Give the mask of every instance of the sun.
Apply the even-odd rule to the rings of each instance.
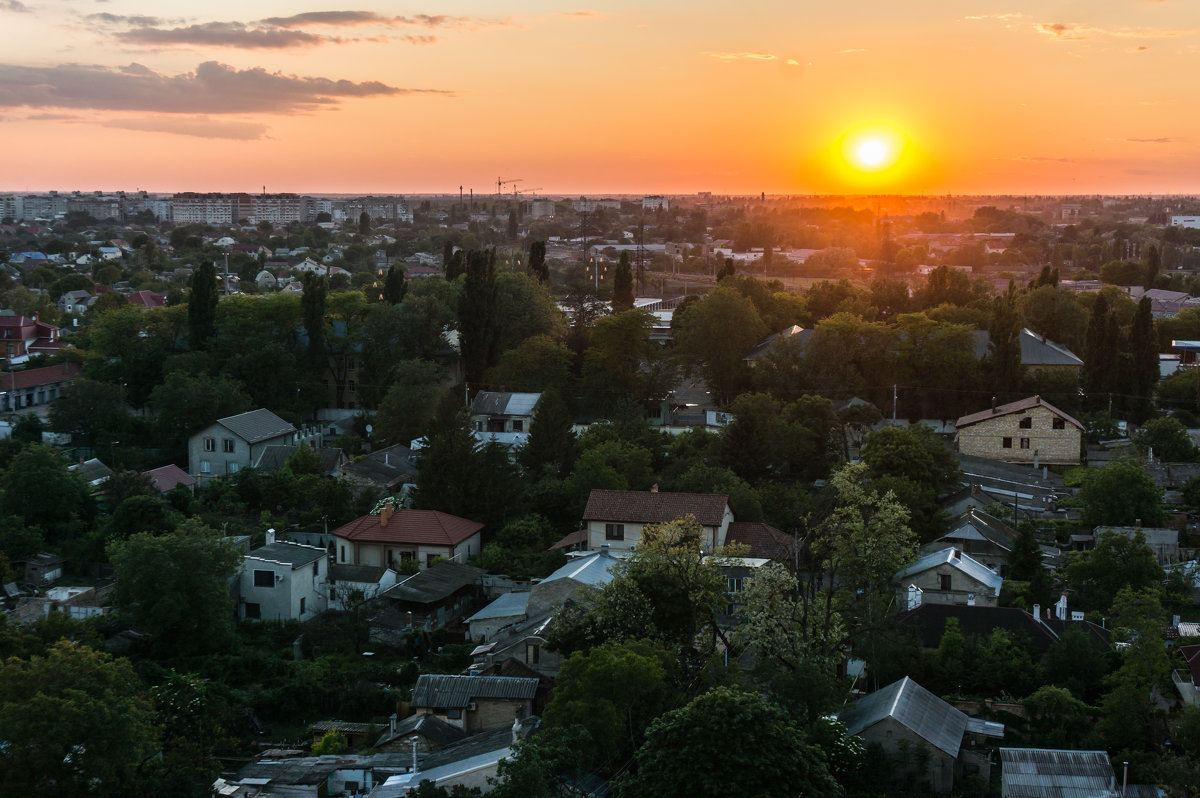
[[[895,130],[884,128],[868,128],[851,131],[842,140],[842,156],[847,165],[855,172],[870,174],[883,172],[897,165],[903,156],[905,148],[905,138]]]

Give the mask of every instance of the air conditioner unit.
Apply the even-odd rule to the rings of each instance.
[[[275,581],[277,582],[281,582],[285,579],[284,578],[281,574],[277,573],[273,576],[275,576]]]
[[[477,708],[476,702],[468,702],[466,707],[467,711],[475,711]]]

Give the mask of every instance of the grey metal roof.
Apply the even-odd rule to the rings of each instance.
[[[467,735],[464,731],[431,714],[416,714],[398,721],[394,734],[390,728],[374,743],[377,748],[385,743],[398,739],[404,739],[413,735],[420,735],[435,748],[445,747],[461,740]]]
[[[331,563],[329,569],[329,581],[334,582],[345,582],[371,584],[377,584],[387,569],[381,566],[369,566]]]
[[[1064,346],[1048,339],[1028,328],[1022,328],[1020,336],[1022,366],[1067,366],[1082,367],[1082,360],[1076,355]],[[982,359],[987,356],[990,337],[988,331],[973,331],[974,341],[973,351],[977,358]]]
[[[951,757],[957,757],[964,733],[967,728],[967,716],[913,681],[908,676],[863,698],[841,712],[839,717],[846,725],[849,733],[856,735],[890,716]]]
[[[295,427],[267,409],[262,408],[252,411],[220,419],[216,421],[247,442],[252,444],[297,431]]]
[[[622,561],[602,551],[587,556],[574,558],[542,580],[541,584],[567,578],[572,579],[583,584],[598,586],[611,582],[615,575],[613,568]]]
[[[289,542],[275,542],[256,549],[246,555],[247,559],[256,559],[289,565],[293,568],[304,566],[327,556],[326,550],[302,544]]]
[[[491,415],[532,416],[542,394],[536,393],[498,392],[482,391],[472,400],[471,409],[472,415]]]
[[[1002,790],[1005,798],[1116,798],[1120,793],[1115,774],[1106,752],[1044,749],[1001,748],[1002,772]]]
[[[466,622],[486,620],[496,618],[503,618],[520,616],[524,615],[530,595],[529,591],[521,591],[502,594],[478,612],[466,619]]]
[[[483,569],[451,561],[442,561],[422,571],[387,589],[381,596],[396,601],[421,604],[431,604],[442,600],[464,587],[477,583],[484,572]]]
[[[533,678],[422,674],[412,690],[412,707],[431,708],[463,708],[471,701],[484,698],[495,699],[533,700],[540,680]]]
[[[257,459],[252,465],[256,470],[265,473],[269,473],[282,469],[290,458],[296,454],[301,445],[290,445],[274,444],[265,446]],[[316,453],[319,463],[318,468],[321,473],[330,474],[336,471],[344,456],[341,448],[331,447],[322,447],[312,450]]]
[[[991,589],[998,597],[1003,581],[1000,576],[985,566],[959,550],[952,548],[946,548],[921,558],[895,575],[894,580],[899,581],[943,564],[948,564]]]

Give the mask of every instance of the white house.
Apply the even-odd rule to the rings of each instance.
[[[324,549],[297,543],[275,541],[273,530],[268,530],[266,545],[246,554],[239,580],[238,619],[287,620],[304,621],[324,612],[328,607],[328,581],[329,569],[328,554]]]

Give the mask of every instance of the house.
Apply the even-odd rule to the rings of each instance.
[[[57,307],[61,313],[71,315],[82,315],[96,302],[96,297],[92,295],[90,291],[80,289],[65,292],[58,298]]]
[[[181,468],[173,463],[143,472],[141,476],[149,481],[150,485],[161,495],[166,493],[178,487],[183,487],[192,492],[197,481]]]
[[[393,504],[387,503],[375,514],[367,514],[336,529],[333,534],[336,539],[338,564],[346,564],[399,567],[408,562],[415,562],[418,568],[428,568],[439,558],[464,560],[480,553],[483,524],[434,510],[393,509]]]
[[[265,545],[246,554],[239,577],[238,619],[265,620],[308,620],[326,611],[328,604],[326,588],[329,568],[328,553],[323,549],[293,542],[276,541],[273,529],[268,531]]]
[[[411,753],[415,741],[417,752],[427,752],[441,749],[460,741],[466,736],[465,732],[457,726],[451,725],[434,714],[414,714],[401,720],[394,712],[389,718],[389,727],[375,742],[374,749],[384,752]]]
[[[397,773],[407,773],[411,765],[411,755],[395,753],[380,753],[372,755],[265,756],[241,768],[234,776],[217,778],[211,786],[211,794],[220,798],[323,798],[330,796],[365,794]]]
[[[413,629],[436,630],[460,620],[481,602],[483,569],[451,561],[442,561],[415,574],[408,576],[382,592],[374,605],[382,608],[370,620],[370,640],[401,646],[404,633]]]
[[[1005,522],[971,506],[963,515],[951,522],[950,531],[920,548],[919,555],[923,556],[942,550],[948,546],[956,548],[993,571],[1003,575],[1007,569],[1008,561],[1018,532]]]
[[[911,609],[926,602],[935,603],[997,606],[1003,579],[996,573],[956,548],[946,548],[924,556],[895,575],[892,580],[897,584],[899,605]]]
[[[115,475],[115,471],[97,458],[91,458],[86,460],[82,460],[78,463],[68,466],[68,470],[75,472],[88,486],[92,495],[97,495],[100,491],[101,487]]]
[[[416,463],[411,449],[401,443],[363,455],[352,461],[344,461],[338,468],[337,476],[361,487],[369,487],[375,490],[380,497],[393,495],[402,484],[415,482],[417,471]]]
[[[472,401],[470,410],[474,431],[484,433],[528,433],[531,428],[534,415],[542,396],[542,393],[521,393],[480,391]]]
[[[1000,748],[1001,770],[1001,798],[1062,798],[1066,796],[1078,796],[1090,798],[1120,798],[1124,792],[1117,779],[1107,753],[1103,751]]]
[[[431,714],[451,725],[462,729],[469,734],[499,728],[510,728],[514,720],[529,717],[539,684],[536,678],[461,675],[421,674],[413,688],[410,704],[417,714]]]
[[[347,565],[334,563],[329,566],[329,607],[335,610],[346,610],[360,603],[371,601],[396,584],[397,576],[395,572],[388,568],[373,566]]]
[[[82,370],[80,365],[72,363],[0,373],[0,411],[13,412],[49,403],[63,394],[79,376]]]
[[[726,546],[741,545],[749,548],[748,557],[761,558],[778,562],[791,569],[795,568],[798,549],[796,538],[770,525],[759,522],[742,522],[734,521],[729,524],[726,540]]]
[[[1179,538],[1179,530],[1171,528],[1112,526],[1097,526],[1093,531],[1093,539],[1098,542],[1103,534],[1114,534],[1130,539],[1134,539],[1140,534],[1145,543],[1153,550],[1160,564],[1164,564],[1177,561],[1180,557]]]
[[[734,520],[726,495],[658,492],[657,488],[647,491],[591,490],[582,521],[588,532],[588,550],[598,550],[606,543],[613,551],[633,549],[641,538],[642,528],[648,524],[667,523],[691,514],[703,528],[701,547],[708,551],[725,545],[729,526]]]
[[[269,270],[264,268],[258,272],[255,278],[255,282],[260,291],[273,290],[278,287],[278,280]]]
[[[160,308],[165,306],[166,295],[146,290],[142,290],[131,293],[127,298],[128,304],[135,307],[148,308]]]
[[[931,792],[947,793],[953,790],[958,775],[964,771],[979,774],[986,784],[990,770],[986,756],[964,748],[964,736],[1003,737],[1004,726],[971,718],[906,677],[860,699],[839,714],[839,719],[846,724],[848,733],[860,737],[868,743],[877,743],[889,757],[897,757],[903,747],[923,748],[930,753],[924,772],[915,775],[926,781]]]
[[[52,354],[60,350],[63,345],[60,340],[58,327],[40,321],[36,312],[33,317],[0,315],[0,364],[8,368],[25,363],[33,356],[39,354]]]
[[[294,445],[298,436],[298,429],[265,408],[219,419],[189,438],[189,472],[203,484],[214,477],[234,473],[253,464],[267,445]]]
[[[24,564],[24,582],[31,585],[38,586],[49,584],[62,577],[65,560],[61,557],[53,554],[40,553],[22,561],[18,561],[14,564]]]
[[[282,469],[304,444],[294,445],[271,444],[262,447],[257,457],[251,465],[255,469],[261,473],[270,473]],[[345,455],[340,448],[324,446],[314,450],[308,447],[316,455],[318,462],[317,468],[319,473],[332,477],[336,475],[341,464],[345,459]]]
[[[1060,464],[1079,464],[1084,427],[1080,422],[1037,396],[960,417],[956,423],[958,450],[965,454],[1010,462]]]
[[[1015,638],[1022,639],[1039,652],[1044,653],[1060,639],[1067,629],[1076,629],[1086,634],[1099,652],[1111,649],[1111,631],[1097,624],[1080,619],[1075,613],[1067,613],[1064,601],[1055,606],[1053,615],[1046,614],[1040,606],[1035,605],[1033,614],[1019,608],[991,606],[926,603],[898,614],[896,620],[899,630],[914,633],[923,650],[933,651],[937,649],[944,633],[946,623],[952,618],[956,620],[963,636],[985,638],[997,629],[1003,629]]]

